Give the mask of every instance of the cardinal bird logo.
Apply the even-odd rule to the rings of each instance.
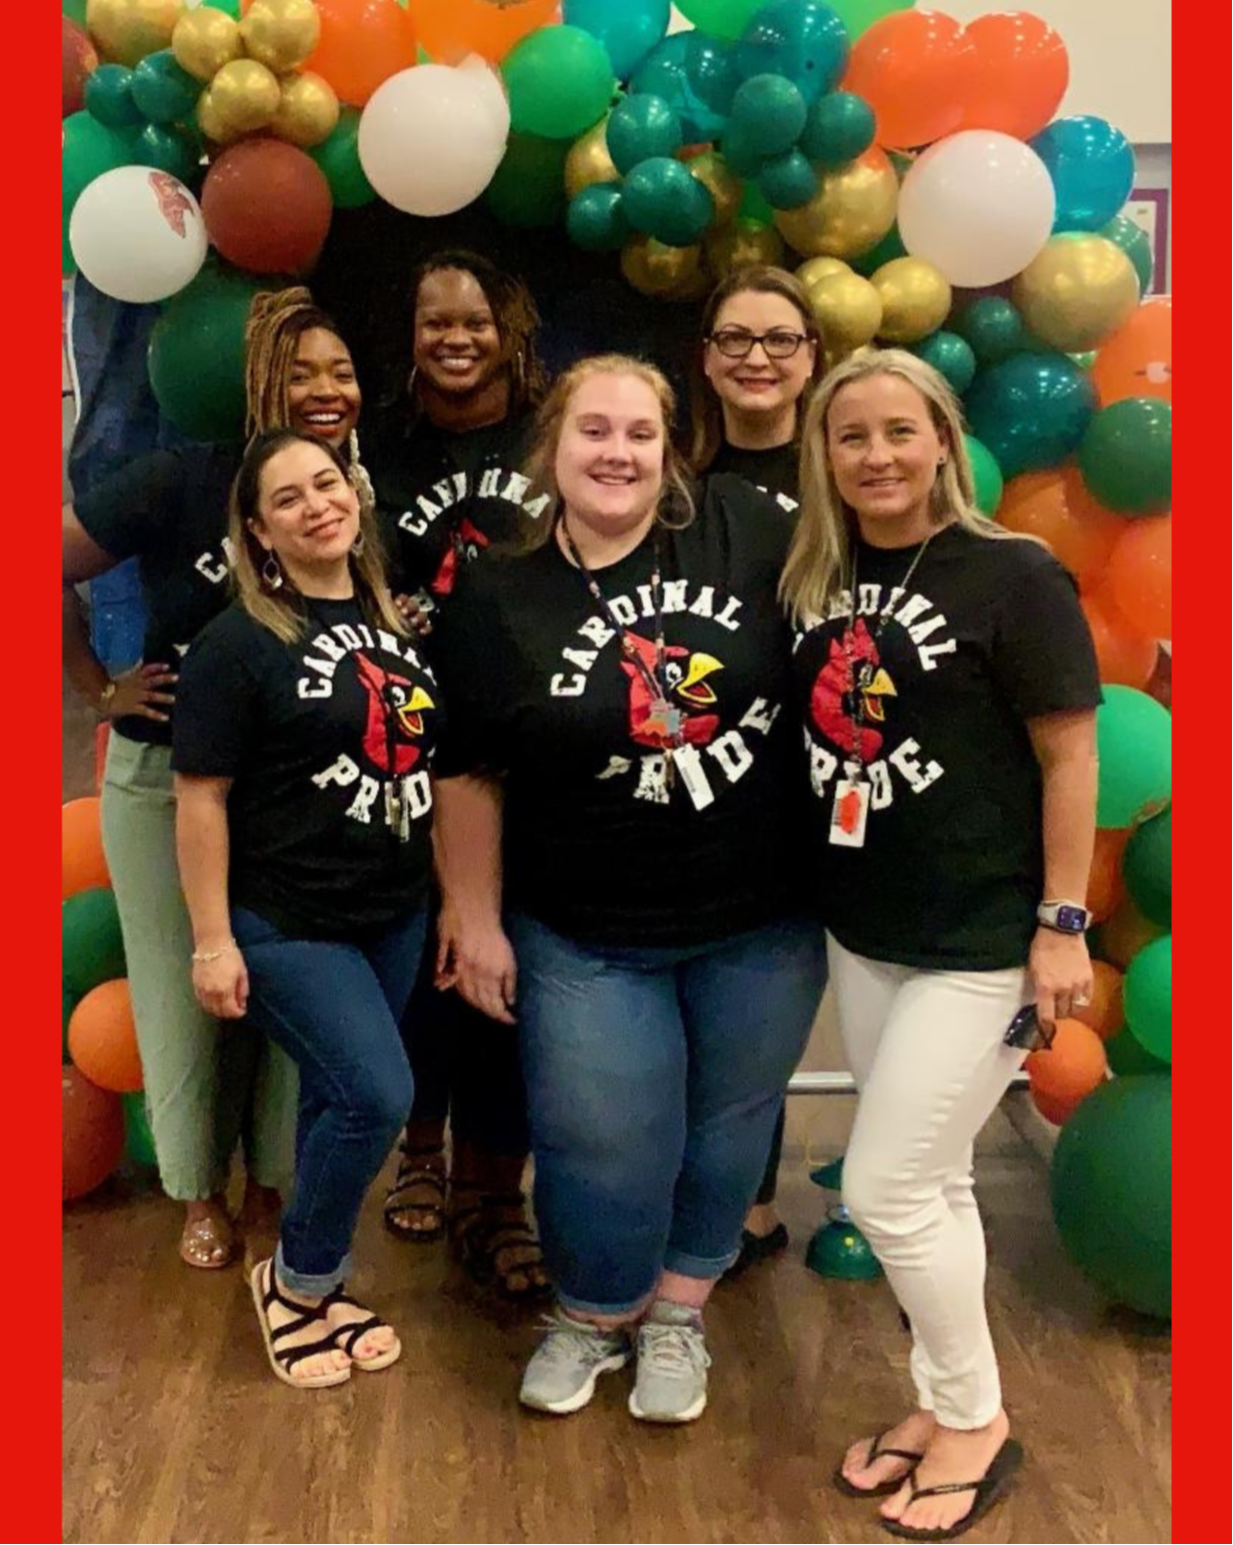
[[[354,657],[359,679],[368,696],[368,714],[363,740],[364,752],[371,762],[388,775],[400,776],[409,772],[421,756],[420,742],[425,730],[423,712],[436,706],[427,692],[409,680],[385,671],[358,652]],[[393,728],[393,767],[390,766],[390,732]]]
[[[877,649],[863,619],[857,619],[855,627],[846,629],[843,643],[831,640],[828,659],[817,676],[811,695],[811,710],[814,723],[828,740],[847,755],[852,749],[854,725],[853,708],[855,691],[860,691],[863,700],[862,721],[859,742],[859,756],[866,764],[876,758],[883,743],[883,735],[876,726],[885,723],[883,700],[897,695],[893,682],[881,664]]]
[[[454,588],[459,567],[475,560],[483,550],[489,546],[489,539],[464,517],[451,533],[450,544],[430,588],[435,595],[450,595]]]
[[[682,713],[680,736],[686,744],[707,745],[719,729],[719,714],[702,711],[717,704],[717,697],[708,679],[724,666],[713,656],[671,644],[665,650],[665,678],[667,702]],[[646,726],[652,714],[654,699],[641,670],[630,660],[621,661],[621,668],[630,680],[630,735],[637,744],[660,748],[666,743],[663,730]],[[656,648],[653,642],[630,633],[625,635],[653,677],[656,667]]]
[[[148,180],[157,200],[161,214],[173,231],[183,239],[186,235],[186,225],[185,216],[192,211],[192,201],[179,181],[166,171],[150,171]]]

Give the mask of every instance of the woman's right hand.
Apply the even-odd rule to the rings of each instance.
[[[160,689],[175,685],[179,677],[167,663],[138,664],[113,678],[116,689],[106,704],[99,707],[104,718],[111,720],[132,716],[143,717],[164,723],[169,721],[169,713],[162,711],[162,704],[169,708],[174,702],[174,694]]]
[[[192,985],[198,1001],[206,1012],[219,1019],[240,1019],[246,1012],[249,990],[248,974],[242,953],[237,947],[231,946],[215,960],[192,962]]]
[[[456,989],[468,1003],[499,1023],[510,1025],[517,1023],[512,1011],[516,999],[517,971],[515,955],[508,938],[498,923],[482,928],[460,928],[454,921],[450,926],[438,957],[438,980],[448,972]]]

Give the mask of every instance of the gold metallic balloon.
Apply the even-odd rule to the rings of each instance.
[[[133,67],[147,54],[170,46],[173,32],[182,11],[181,0],[87,0],[86,27],[105,60]]]
[[[228,144],[240,135],[232,132],[229,126],[222,117],[213,98],[211,89],[208,85],[198,99],[196,110],[197,125],[206,140],[216,145]]]
[[[254,60],[240,59],[224,65],[214,77],[208,89],[214,110],[232,138],[266,127],[271,123],[280,105],[281,91],[278,79],[268,68]]]
[[[620,261],[622,272],[629,283],[642,293],[659,299],[674,300],[698,299],[709,290],[710,280],[702,261],[701,246],[681,247],[668,246],[650,237],[638,236],[630,240],[622,251]]]
[[[1069,234],[1053,237],[1013,282],[1012,297],[1030,331],[1050,346],[1069,353],[1087,350],[1101,343],[1133,313],[1139,302],[1138,281],[1131,262],[1121,248],[1102,236]]]
[[[585,188],[594,184],[620,181],[620,176],[608,152],[606,140],[607,116],[579,138],[568,152],[564,167],[564,179],[567,196],[572,199]]]
[[[202,6],[183,15],[176,24],[172,37],[171,46],[176,59],[182,68],[199,80],[208,81],[226,64],[243,56],[239,25],[232,17],[214,7]]]
[[[270,126],[271,132],[280,138],[302,147],[314,146],[325,140],[337,124],[340,113],[339,101],[332,87],[319,75],[312,71],[285,76],[281,83],[282,93],[278,109]]]
[[[883,313],[877,336],[889,343],[902,344],[916,342],[938,329],[949,312],[952,300],[951,287],[940,271],[925,259],[913,256],[904,256],[892,260],[878,268],[870,278],[881,299]]]
[[[831,274],[816,280],[808,289],[814,316],[821,333],[826,353],[830,361],[872,340],[882,323],[882,300],[871,281],[850,270]]]
[[[840,258],[829,256],[820,256],[808,259],[795,270],[796,276],[807,289],[811,288],[815,283],[836,273],[852,272],[850,266]]]
[[[756,221],[745,219],[709,232],[704,239],[704,249],[706,260],[714,276],[719,279],[735,269],[752,265],[780,265],[784,252],[784,240],[773,226]]]
[[[805,256],[826,255],[845,257],[856,255],[877,244],[894,223],[898,197],[898,185],[892,165],[883,150],[873,146],[858,159],[821,177],[819,190],[805,206],[775,212],[776,225],[791,247]]]
[[[320,16],[312,0],[254,0],[238,25],[246,55],[279,74],[294,69],[308,59],[320,38]]]
[[[737,216],[743,197],[743,188],[739,179],[734,175],[721,156],[713,150],[709,150],[689,159],[685,164],[691,175],[711,192],[715,205],[714,225],[725,225]]]

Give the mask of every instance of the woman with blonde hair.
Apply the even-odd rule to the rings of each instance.
[[[1096,792],[1095,711],[1101,696],[1092,644],[1071,577],[1041,544],[1005,533],[977,513],[958,402],[939,374],[903,350],[864,350],[830,371],[813,400],[803,433],[802,508],[781,588],[797,631],[796,697],[809,757],[812,853],[840,1027],[860,1097],[844,1166],[844,1199],[882,1264],[911,1326],[915,1410],[884,1432],[850,1447],[835,1478],[849,1496],[883,1496],[882,1526],[905,1539],[950,1539],[966,1531],[1003,1492],[1022,1454],[1010,1436],[984,1304],[985,1241],[973,1194],[972,1145],[1031,1046],[1091,993],[1083,901],[1093,848]]]

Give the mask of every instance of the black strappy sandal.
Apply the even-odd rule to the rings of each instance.
[[[479,1286],[492,1289],[502,1298],[511,1302],[536,1302],[552,1297],[553,1289],[547,1279],[536,1281],[534,1276],[543,1271],[543,1257],[538,1238],[524,1216],[525,1200],[521,1193],[499,1194],[480,1193],[472,1203],[454,1209],[448,1224],[452,1245],[464,1270]],[[515,1250],[535,1252],[533,1257],[502,1266],[501,1259],[504,1252]],[[519,1288],[511,1285],[510,1279],[519,1273],[529,1278],[527,1286]],[[518,1209],[517,1219],[499,1215]]]
[[[402,1349],[401,1342],[396,1338],[393,1346],[368,1358],[362,1358],[355,1352],[355,1346],[360,1339],[374,1329],[389,1326],[387,1322],[348,1295],[340,1285],[323,1300],[322,1308],[326,1313],[332,1304],[340,1304],[360,1310],[366,1317],[349,1323],[333,1332],[332,1343],[351,1358],[354,1366],[366,1372],[374,1372],[388,1367],[400,1357]]]
[[[881,1497],[893,1494],[901,1488],[905,1479],[909,1479],[924,1456],[923,1452],[911,1451],[891,1447],[885,1448],[881,1447],[883,1435],[871,1439],[867,1456],[862,1466],[862,1470],[867,1470],[881,1457],[892,1457],[908,1461],[909,1469],[895,1478],[867,1488],[857,1487],[843,1473],[842,1466],[834,1471],[833,1480],[835,1485],[844,1495],[854,1498]]]
[[[444,1150],[438,1146],[408,1150],[404,1144],[399,1148],[400,1158],[396,1176],[387,1193],[383,1206],[385,1227],[398,1239],[414,1243],[431,1243],[441,1238],[445,1231],[446,1165]],[[400,1214],[414,1210],[433,1219],[427,1228],[415,1228],[401,1219]],[[429,1200],[417,1199],[428,1192]]]
[[[272,1259],[267,1259],[254,1266],[250,1279],[250,1286],[269,1360],[276,1376],[285,1384],[302,1389],[333,1387],[349,1381],[352,1367],[300,1378],[293,1377],[291,1371],[297,1363],[310,1356],[338,1349],[336,1336],[327,1329],[325,1303],[310,1310],[288,1298],[279,1290]],[[279,1348],[280,1340],[320,1322],[324,1335],[316,1341]],[[274,1303],[292,1313],[296,1317],[276,1329],[270,1325],[269,1312]]]
[[[913,1474],[908,1477],[912,1501],[933,1496],[951,1495],[970,1490],[976,1494],[971,1508],[958,1522],[946,1529],[931,1529],[915,1528],[884,1517],[880,1519],[883,1529],[896,1537],[917,1541],[948,1541],[962,1536],[1001,1499],[1024,1457],[1021,1445],[1012,1439],[1006,1439],[981,1479],[971,1483],[951,1483],[917,1488]]]

